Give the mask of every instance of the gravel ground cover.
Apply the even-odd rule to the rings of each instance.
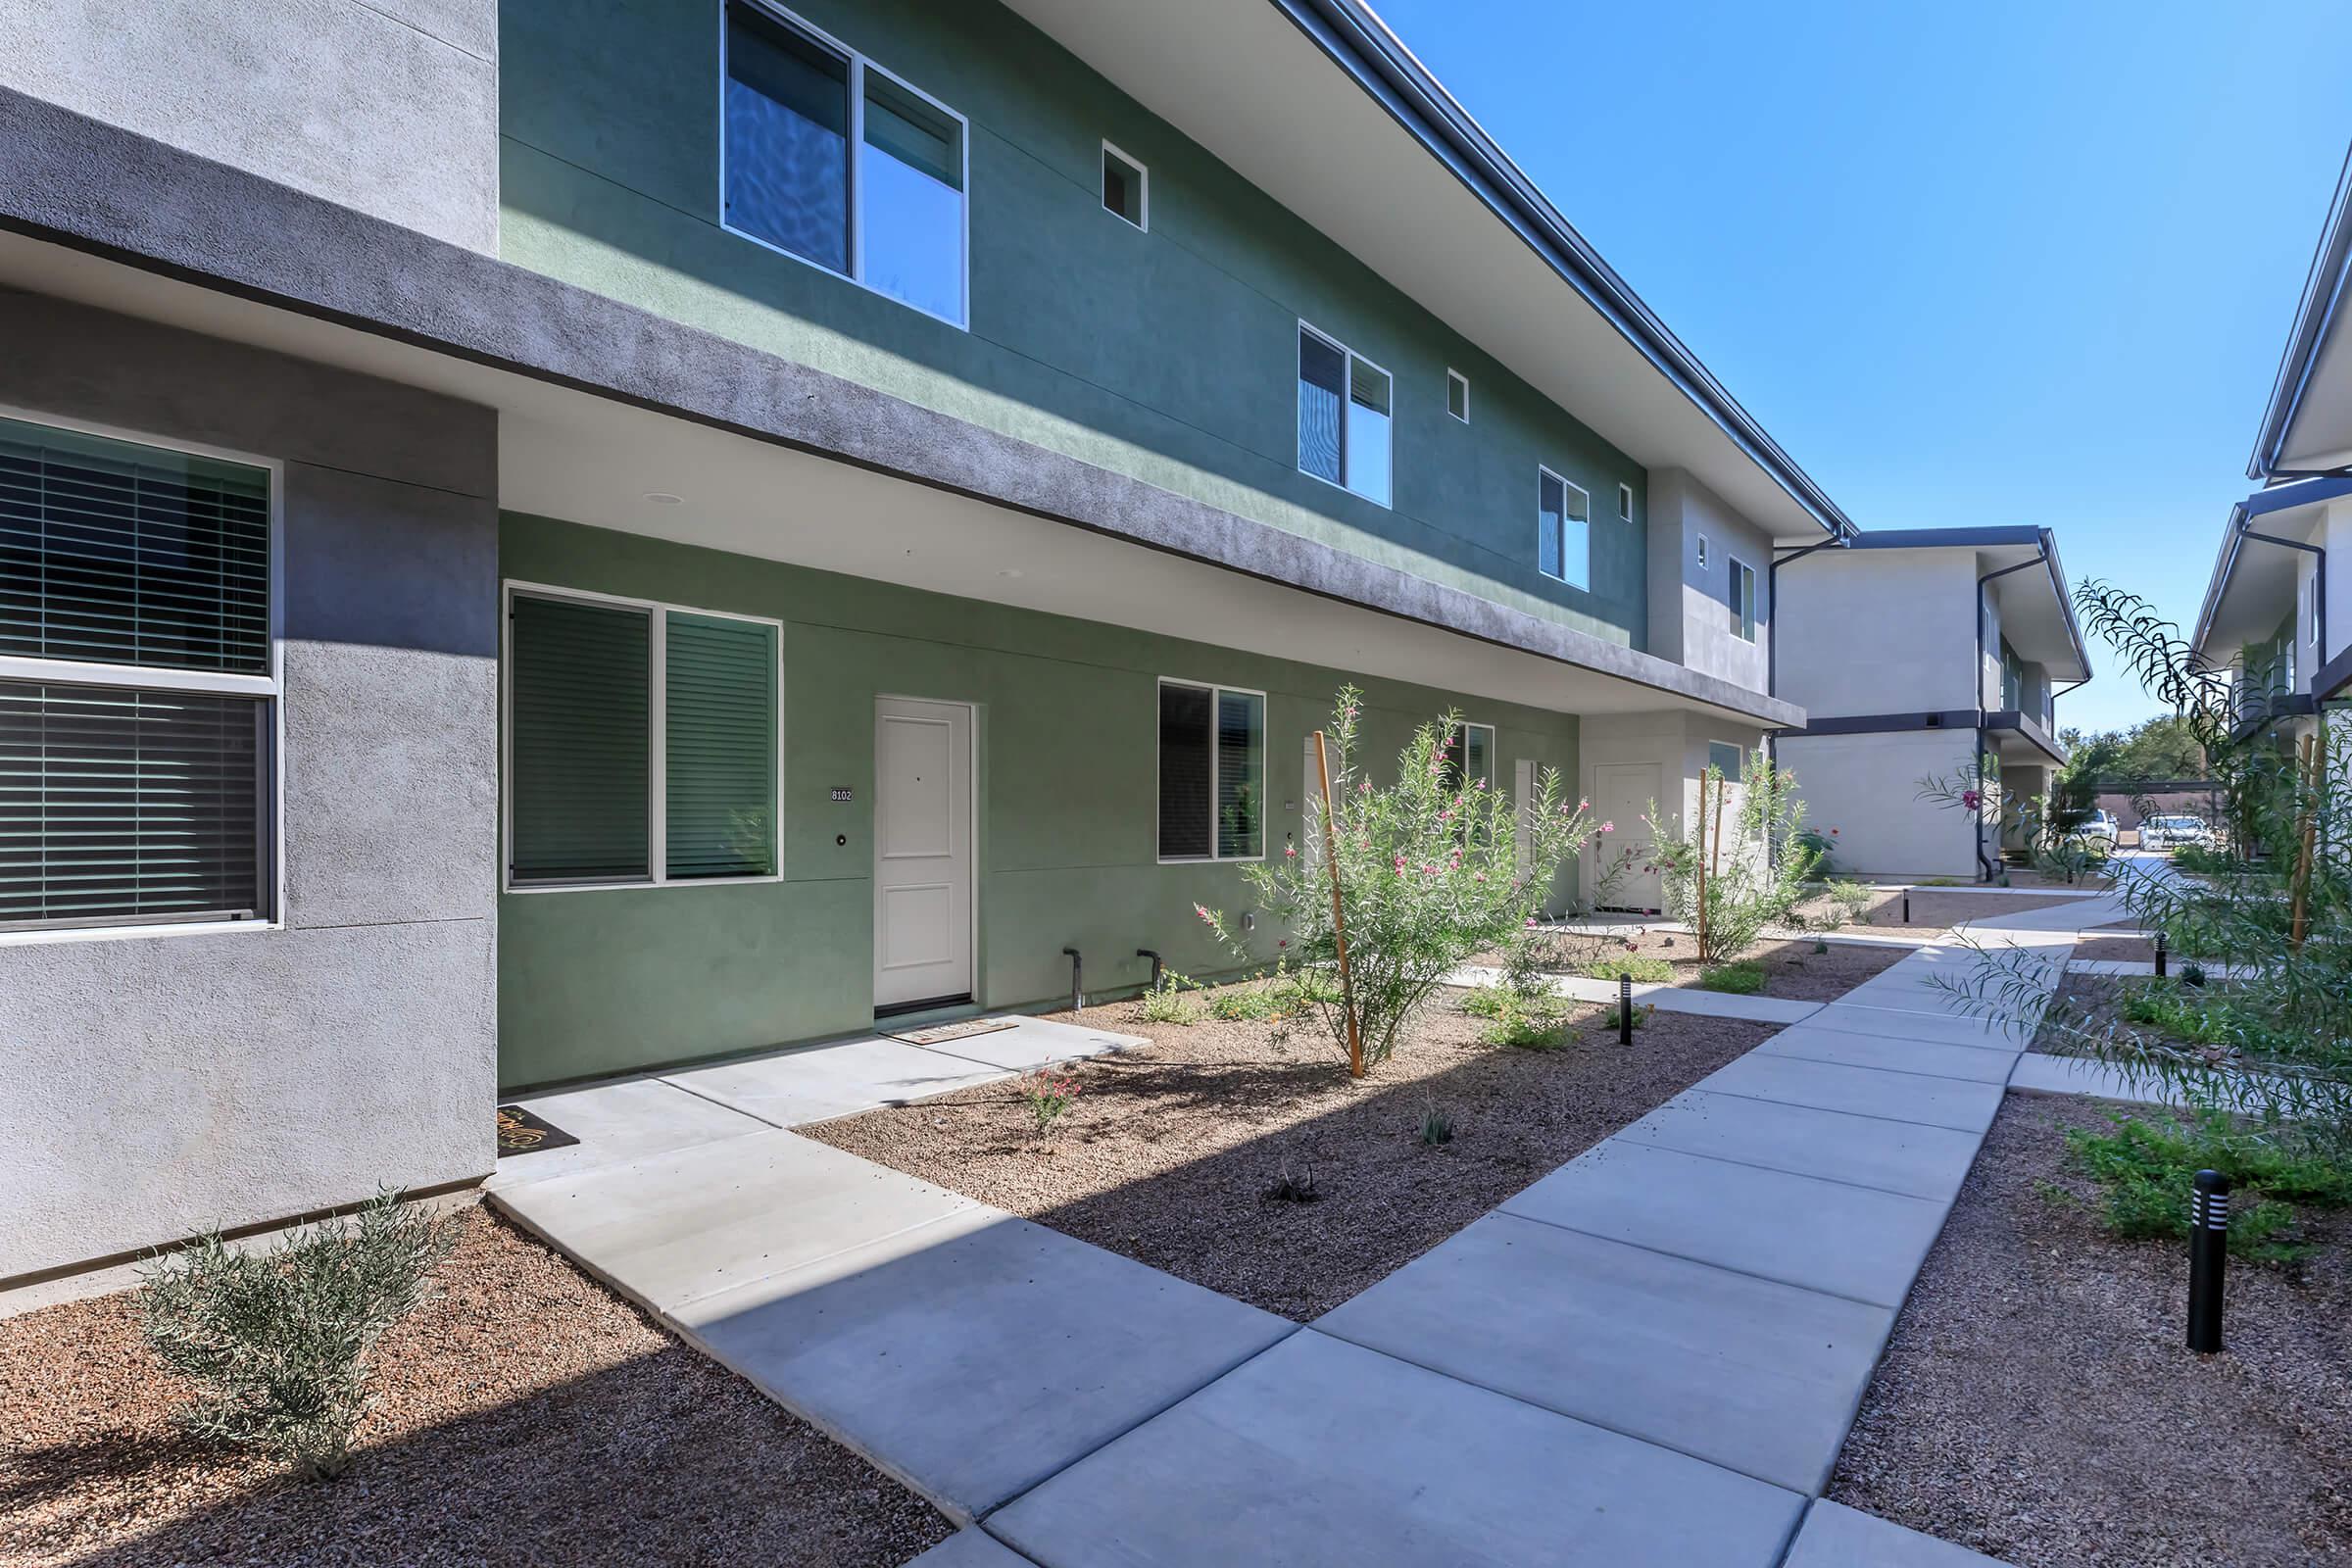
[[[2352,1563],[2352,1222],[2310,1210],[2318,1252],[2295,1265],[2230,1264],[2226,1352],[2208,1359],[2182,1349],[2186,1249],[2178,1243],[2115,1240],[2096,1223],[2097,1187],[2066,1166],[2065,1128],[2108,1129],[2104,1105],[2065,1097],[2012,1093],[1906,1305],[1829,1490],[1836,1499],[2027,1568],[2306,1568]]]
[[[1947,930],[1963,921],[2070,906],[2078,901],[2043,894],[2018,893],[1954,893],[1920,888],[1910,894],[1911,920],[1904,921],[1901,892],[1878,894],[1863,919],[1851,923],[1846,929],[1886,928],[1920,932]],[[1835,906],[1822,899],[1801,906],[1799,911],[1810,920],[1835,910]]]
[[[733,1561],[896,1568],[950,1533],[948,1522],[916,1496],[659,1329],[539,1244],[477,1207],[458,1216],[459,1246],[435,1276],[439,1297],[385,1335],[352,1467],[332,1483],[291,1483],[270,1460],[187,1443],[168,1422],[183,1388],[143,1347],[129,1292],[0,1320],[0,1564],[87,1568],[204,1563],[483,1568],[556,1563],[698,1564]]]
[[[2152,962],[2154,954],[2152,942],[2140,937],[2086,935],[2078,940],[2071,955],[2077,959]]]
[[[1763,995],[1791,1000],[1832,1001],[1909,956],[1911,949],[1830,944],[1826,953],[1816,954],[1810,939],[1761,941],[1740,952],[1738,958],[1764,963],[1767,977]],[[1545,968],[1565,972],[1591,963],[1604,966],[1618,958],[1632,956],[1665,959],[1673,965],[1676,987],[1696,988],[1700,974],[1693,939],[1687,933],[1645,930],[1626,935],[1559,934],[1545,937]],[[1500,954],[1484,954],[1474,961],[1498,965]]]
[[[1350,1298],[1565,1161],[1769,1037],[1773,1027],[1652,1011],[1623,1049],[1601,1007],[1576,1007],[1567,1020],[1576,1042],[1549,1052],[1492,1047],[1481,1038],[1482,1022],[1457,1010],[1458,992],[1443,994],[1392,1058],[1359,1084],[1309,1022],[1286,1039],[1268,1022],[1148,1023],[1131,1002],[1054,1015],[1087,1026],[1148,1036],[1152,1044],[1070,1069],[1081,1091],[1060,1131],[1041,1140],[1017,1084],[988,1085],[797,1130],[1271,1311],[1304,1321]],[[1285,1174],[1314,1181],[1314,1201],[1277,1200],[1266,1196]],[[1431,1147],[1420,1135],[1432,1107],[1451,1118],[1452,1141]]]

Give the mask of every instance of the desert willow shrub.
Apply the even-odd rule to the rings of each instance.
[[[2229,962],[2231,979],[2210,981],[2196,1002],[2195,1041],[2132,1021],[2126,1013],[2158,1019],[2162,1009],[2126,1005],[2109,1021],[2062,1001],[2041,1008],[2054,975],[2030,953],[1986,951],[1949,988],[1964,1010],[2005,1019],[2021,1030],[2040,1019],[2040,1044],[2096,1058],[2177,1094],[2194,1106],[2250,1111],[2276,1135],[2337,1158],[2352,1158],[2352,741],[2340,716],[2321,715],[2316,741],[2294,749],[2259,732],[2240,738],[2241,713],[2227,671],[2206,665],[2178,628],[2136,596],[2091,580],[2075,593],[2085,625],[2111,647],[2202,746],[2239,854],[2232,859],[2197,858],[2204,870],[2149,874],[2125,863],[2114,890],[2138,927],[2163,933],[2175,954]]]
[[[1995,847],[2014,834],[2038,868],[2074,882],[2096,870],[2108,857],[2106,847],[2082,835],[2096,809],[2100,777],[2115,765],[2121,747],[2112,739],[2101,735],[2080,743],[2053,778],[2051,790],[2043,796],[2014,796],[2001,787],[1999,759],[1988,753],[1952,776],[1929,775],[1919,780],[1916,797],[1995,824]]]
[[[146,1341],[170,1368],[195,1383],[198,1398],[177,1417],[186,1429],[203,1439],[263,1448],[288,1461],[307,1478],[331,1478],[345,1469],[352,1431],[368,1403],[365,1384],[372,1350],[383,1332],[428,1298],[427,1277],[453,1245],[448,1225],[386,1191],[351,1220],[323,1223],[262,1251],[233,1250],[215,1232],[150,1266],[139,1298]]]
[[[1795,774],[1776,767],[1760,749],[1750,760],[1743,784],[1728,789],[1720,770],[1710,765],[1701,776],[1698,805],[1690,823],[1663,816],[1653,801],[1646,821],[1669,913],[1691,925],[1700,963],[1711,966],[1726,962],[1752,944],[1767,926],[1788,921],[1817,870],[1819,856],[1801,832],[1805,808],[1795,793]]]
[[[1395,783],[1375,784],[1356,754],[1361,693],[1351,686],[1339,692],[1328,732],[1332,832],[1311,801],[1305,848],[1240,868],[1253,901],[1284,928],[1301,973],[1337,976],[1340,933],[1334,922],[1333,870],[1337,875],[1348,957],[1348,992],[1323,984],[1301,994],[1313,1017],[1343,1054],[1347,1051],[1350,1004],[1367,1067],[1393,1054],[1400,1035],[1449,972],[1481,950],[1514,945],[1547,903],[1560,866],[1595,833],[1585,802],[1565,802],[1556,770],[1543,769],[1530,799],[1516,803],[1482,780],[1465,780],[1446,743],[1461,721],[1454,712],[1420,727],[1398,756]],[[1197,906],[1197,911],[1245,964],[1256,961],[1223,912]]]

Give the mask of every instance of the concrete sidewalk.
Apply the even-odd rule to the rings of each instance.
[[[935,1549],[939,1568],[1081,1568],[1223,1562],[1754,1568],[1963,1564],[1957,1548],[1817,1501],[1904,1297],[1957,1194],[2023,1049],[2011,1033],[1946,1010],[1936,982],[1961,956],[1940,948],[1916,954],[1674,1098],[1308,1327],[1299,1326],[782,1129],[776,1121],[845,1102],[1002,1076],[1011,1067],[970,1057],[910,1061],[881,1042],[811,1061],[793,1054],[527,1102],[596,1146],[512,1160],[493,1200],[710,1353],[975,1528]],[[1980,939],[2063,952],[2068,935],[1986,922]]]

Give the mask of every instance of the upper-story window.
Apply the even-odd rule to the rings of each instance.
[[[268,922],[275,910],[280,672],[274,598],[275,470],[259,463],[0,418],[0,929]]]
[[[1102,146],[1102,203],[1103,208],[1139,229],[1149,231],[1148,171],[1105,140]]]
[[[1391,439],[1393,384],[1388,372],[1301,321],[1298,332],[1298,466],[1300,471],[1344,487],[1383,506],[1392,504]]]
[[[1757,641],[1758,613],[1756,573],[1748,564],[1727,556],[1728,574],[1727,599],[1730,631],[1741,640],[1751,643]]]
[[[967,323],[966,191],[968,127],[962,117],[823,34],[764,5],[735,0],[725,8],[722,217],[724,226],[959,326]]]
[[[1466,423],[1470,420],[1469,402],[1470,387],[1467,378],[1459,372],[1449,368],[1446,373],[1446,403],[1447,413],[1458,421]]]
[[[1539,466],[1538,538],[1538,564],[1541,572],[1579,588],[1590,586],[1589,493],[1548,469]]]
[[[2024,708],[2025,674],[2022,661],[2004,639],[1999,646],[2001,686],[2001,706],[2004,710],[2022,711]]]
[[[1620,519],[1629,522],[1634,519],[1635,502],[1634,491],[1630,484],[1620,482],[1618,489],[1618,513]]]

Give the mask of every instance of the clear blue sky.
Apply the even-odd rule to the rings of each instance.
[[[2277,0],[1824,4],[1559,3],[1555,0],[1372,0],[1386,19],[1649,304],[1856,521],[1867,528],[2018,522],[2053,526],[2071,578],[2106,577],[2144,594],[2184,624],[2192,620],[2241,474],[2352,129],[2352,5]],[[2145,716],[2155,707],[2093,647],[2098,679],[2059,704],[2060,723],[2102,729]]]

